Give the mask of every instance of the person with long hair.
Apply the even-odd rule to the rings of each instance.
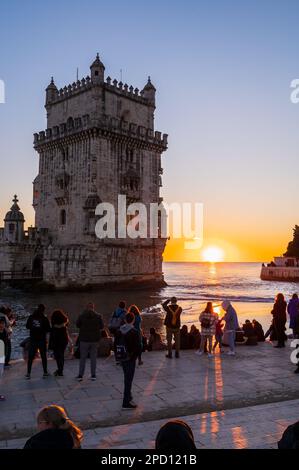
[[[283,294],[279,293],[276,298],[274,306],[272,311],[273,319],[273,327],[276,333],[277,343],[276,348],[281,348],[285,347],[285,343],[286,337],[285,333],[287,317],[286,313],[287,309],[287,304]]]
[[[27,371],[26,378],[28,381],[31,377],[31,371],[33,362],[38,350],[39,350],[41,356],[44,374],[43,375],[43,379],[49,376],[47,368],[47,334],[51,330],[49,321],[45,313],[45,306],[41,303],[34,312],[28,319],[26,324],[26,328],[30,331],[30,343],[28,355]]]
[[[64,361],[64,357],[65,351],[69,341],[68,329],[67,329],[69,322],[68,316],[61,310],[56,310],[52,313],[51,320],[51,331],[50,336],[49,349],[53,350],[55,360],[57,364],[57,369],[53,374],[58,377],[63,377]]]
[[[138,307],[134,304],[130,306],[128,311],[131,313],[133,313],[135,318],[134,323],[134,327],[137,331],[140,338],[140,343],[141,347],[139,356],[138,357],[138,365],[142,365],[143,364],[142,357],[143,341],[142,343],[142,331],[141,327],[142,321],[140,311]]]
[[[212,351],[212,345],[213,337],[216,331],[216,324],[218,320],[218,315],[214,311],[212,302],[208,302],[205,310],[201,313],[199,317],[199,321],[201,325],[201,342],[199,351],[195,352],[200,356],[204,354],[205,343],[207,342],[208,350],[208,356],[211,357],[213,356]]]
[[[37,420],[38,433],[29,439],[25,444],[24,449],[80,449],[83,438],[83,433],[68,417],[63,407],[55,405],[49,405],[51,406],[46,406],[38,413]]]

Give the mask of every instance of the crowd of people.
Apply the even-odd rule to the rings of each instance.
[[[79,333],[74,350],[74,356],[79,358],[79,369],[77,379],[80,383],[84,378],[87,358],[90,358],[91,380],[96,380],[97,357],[108,357],[113,351],[117,365],[122,367],[124,378],[123,409],[134,409],[138,406],[133,401],[132,386],[137,362],[142,367],[142,353],[146,350],[150,351],[165,350],[167,359],[179,358],[181,350],[194,349],[198,356],[206,355],[212,358],[218,346],[220,352],[223,352],[223,347],[228,346],[227,355],[232,356],[236,354],[236,344],[256,345],[270,336],[270,340],[277,341],[276,348],[284,348],[286,339],[287,312],[290,318],[290,326],[294,338],[299,338],[299,297],[295,293],[287,305],[283,294],[278,294],[272,310],[272,322],[265,335],[261,324],[256,320],[248,320],[240,327],[236,310],[228,299],[222,302],[223,315],[216,314],[213,302],[208,302],[205,309],[199,316],[200,330],[193,324],[188,332],[188,325],[180,325],[183,311],[175,296],[161,304],[166,314],[164,324],[166,328],[166,345],[155,328],[151,328],[149,338],[144,335],[140,310],[135,304],[127,308],[125,301],[121,301],[113,313],[106,329],[101,315],[96,312],[94,303],[89,303],[76,322]],[[55,310],[48,319],[45,306],[40,304],[27,319],[26,327],[29,332],[29,338],[25,342],[27,349],[27,368],[26,379],[30,381],[33,362],[40,353],[43,370],[43,378],[48,378],[48,350],[52,351],[57,367],[54,376],[63,377],[64,369],[65,351],[71,341],[68,329],[69,319],[66,313],[61,310]],[[65,442],[65,445],[74,448],[81,447],[82,433],[67,417],[65,411],[60,407],[53,405],[42,410],[38,416],[39,437],[32,437],[25,446],[34,449],[43,444],[43,440]],[[12,329],[16,322],[14,315],[10,308],[0,307],[0,338],[5,346],[3,366],[0,370],[0,377],[5,367],[10,367]],[[163,442],[163,434],[161,430],[156,442]],[[191,436],[189,428],[185,426],[184,432]],[[65,431],[71,435],[72,441],[66,437]],[[177,422],[170,433],[179,426]],[[299,361],[295,373],[299,372]],[[0,400],[4,401],[5,397],[1,395]]]

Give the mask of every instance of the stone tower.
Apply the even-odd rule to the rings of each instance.
[[[128,203],[143,202],[147,207],[151,203],[161,203],[160,193],[162,169],[160,156],[167,148],[167,135],[154,130],[155,96],[157,91],[149,79],[142,91],[104,76],[105,68],[98,55],[90,67],[90,75],[59,90],[52,79],[46,91],[47,130],[34,134],[34,147],[39,155],[39,173],[34,183],[33,205],[36,213],[36,226],[43,239],[43,273],[45,282],[59,288],[86,287],[115,283],[128,284],[163,284],[162,257],[166,240],[161,238],[121,238],[99,240],[95,234],[96,217],[95,210],[99,202],[109,202],[117,209],[118,195],[126,195]]]

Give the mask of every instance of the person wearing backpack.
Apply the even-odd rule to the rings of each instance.
[[[201,313],[199,317],[199,321],[201,325],[201,339],[200,350],[195,353],[200,356],[204,354],[205,343],[207,343],[208,349],[208,356],[213,358],[212,349],[212,345],[213,337],[216,332],[216,326],[218,319],[218,315],[214,311],[212,302],[208,302],[205,310]]]
[[[95,306],[93,303],[89,303],[84,311],[78,318],[76,325],[79,330],[80,354],[79,376],[78,374],[77,379],[80,383],[83,379],[87,357],[90,355],[91,380],[96,381],[97,346],[101,336],[101,331],[104,327],[102,317],[95,310]]]
[[[114,311],[111,318],[109,323],[108,328],[111,334],[114,338],[114,348],[113,346],[116,363],[117,365],[121,364],[117,361],[116,356],[116,351],[118,340],[120,336],[120,328],[125,322],[125,317],[127,313],[126,306],[126,302],[124,301],[120,301],[118,308]]]
[[[125,317],[127,313],[126,306],[126,302],[124,301],[120,301],[118,308],[114,311],[110,320],[109,325],[109,330],[112,335],[115,336],[117,332],[118,332],[120,328],[125,322]]]
[[[170,359],[172,358],[172,339],[174,336],[175,346],[175,357],[179,359],[180,345],[180,332],[181,322],[180,318],[182,313],[182,309],[177,303],[176,297],[172,297],[172,298],[165,301],[162,306],[166,313],[166,316],[164,324],[166,327],[167,344],[168,352],[169,353],[165,356]]]
[[[124,388],[123,403],[122,407],[129,410],[134,409],[138,406],[131,402],[133,399],[131,390],[136,367],[136,361],[140,354],[141,350],[140,336],[134,326],[135,317],[133,313],[126,313],[125,322],[120,328],[118,341],[116,349],[116,358],[122,365],[124,376]]]

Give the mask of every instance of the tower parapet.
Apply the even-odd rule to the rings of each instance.
[[[115,135],[116,134],[123,138],[126,137],[133,139],[138,139],[139,143],[150,144],[159,148],[163,151],[167,150],[168,142],[168,134],[163,134],[159,131],[154,131],[150,128],[146,128],[142,126],[113,117],[104,115],[101,119],[91,119],[89,115],[85,115],[72,121],[68,121],[57,126],[52,127],[34,134],[34,147],[37,149],[40,145],[53,143],[56,142],[59,144],[58,139],[75,136],[79,131],[93,132],[107,136],[107,132]]]

